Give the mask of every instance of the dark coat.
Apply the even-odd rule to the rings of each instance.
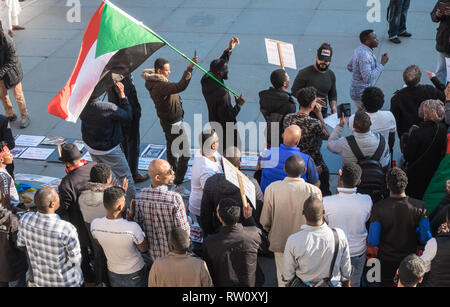
[[[21,66],[18,58],[14,41],[6,35],[5,35],[3,31],[0,31],[0,80],[3,80],[7,89],[11,88],[21,82],[23,78],[23,74]]]
[[[141,116],[141,106],[139,102],[136,89],[133,80],[132,75],[131,75],[124,78],[121,82],[124,86],[124,91],[127,98],[131,106],[133,115],[133,120],[139,120]],[[120,99],[113,86],[107,92],[108,97],[108,101],[118,105],[120,104]],[[123,126],[127,126],[129,123],[125,122]]]
[[[0,115],[0,141],[4,141],[7,145],[10,150],[14,148],[15,146],[15,141],[10,127],[9,126],[9,121],[7,117],[3,115]]]
[[[436,13],[438,6],[438,2],[446,3],[450,2],[450,0],[439,0],[436,4],[431,13],[431,17],[432,21],[439,24],[437,29],[436,40],[436,50],[443,53],[450,54],[450,16],[445,16],[437,17]]]
[[[82,122],[81,127],[83,141],[90,147],[96,150],[106,151],[113,148],[122,142],[123,135],[121,125],[125,122],[131,121],[133,116],[131,107],[127,99],[124,99],[120,101],[119,105],[109,102],[104,102],[96,98],[91,98],[80,115],[80,118]]]
[[[281,135],[283,130],[283,122],[285,115],[296,112],[296,105],[294,100],[291,94],[281,89],[277,89],[270,87],[269,89],[259,92],[260,102],[260,110],[264,117],[267,123],[266,136],[267,140],[267,144],[276,147],[280,145],[278,144],[271,145],[271,123],[279,123],[279,142],[281,145],[282,141]]]
[[[184,113],[182,106],[182,100],[178,93],[179,93],[185,90],[189,84],[192,76],[192,69],[187,69],[183,74],[181,79],[178,83],[170,82],[168,80],[165,76],[155,73],[155,69],[148,69],[143,71],[141,75],[145,82],[145,86],[149,92],[151,97],[154,102],[158,116],[161,122],[169,125],[177,122],[183,119]]]
[[[17,280],[27,271],[28,267],[27,262],[26,253],[18,248],[16,244],[17,242],[17,237],[19,222],[18,218],[9,210],[1,206],[0,207],[0,282],[9,282]]]
[[[407,165],[408,184],[406,190],[406,194],[412,198],[423,199],[424,194],[435,172],[439,166],[440,162],[444,156],[446,147],[446,136],[447,126],[443,123],[438,124],[430,121],[420,123],[419,128],[412,131],[409,137],[404,154]]]
[[[63,178],[58,188],[60,199],[60,206],[56,213],[63,219],[73,224],[76,227],[78,234],[81,247],[89,246],[89,235],[85,226],[85,224],[78,202],[78,194],[90,179],[90,172],[92,168],[96,163],[89,163],[74,170]]]
[[[433,212],[430,216],[429,218],[430,222],[430,229],[433,237],[435,237],[440,226],[447,221],[447,211],[450,205],[450,195],[445,195],[439,205]]]
[[[222,227],[218,233],[207,237],[204,243],[203,250],[203,257],[207,265],[215,287],[250,287],[261,286],[264,282],[264,275],[258,264],[257,258],[258,252],[261,247],[261,230],[256,227],[244,227],[239,223],[232,226]]]

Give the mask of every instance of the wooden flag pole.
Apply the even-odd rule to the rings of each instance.
[[[243,208],[247,208],[248,206],[247,198],[245,194],[245,189],[242,180],[241,176],[238,172],[236,173],[237,175],[240,188],[240,192],[243,204]]]
[[[281,50],[281,46],[279,42],[277,42],[277,46],[278,52],[280,63],[281,69],[285,70],[283,56]]]

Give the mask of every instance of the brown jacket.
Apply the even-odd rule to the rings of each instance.
[[[267,232],[269,232],[270,250],[274,252],[284,252],[286,243],[289,236],[299,231],[301,226],[307,222],[303,214],[303,205],[306,199],[313,195],[322,200],[322,195],[319,188],[306,182],[301,178],[296,178],[286,177],[284,180],[271,183],[266,189],[264,195],[264,203],[260,219],[260,223]]]
[[[161,122],[165,124],[172,124],[182,120],[184,113],[182,106],[182,102],[181,98],[178,94],[186,89],[192,77],[192,69],[188,68],[184,73],[180,81],[177,83],[170,82],[165,76],[155,73],[155,69],[145,69],[140,76],[146,81],[145,86],[149,92],[151,97],[154,101],[158,117],[159,117]]]

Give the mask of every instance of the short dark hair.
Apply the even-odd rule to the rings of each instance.
[[[372,29],[369,29],[362,31],[359,36],[360,40],[360,42],[364,44],[367,40],[369,38],[370,34],[374,32],[374,30]]]
[[[417,65],[410,65],[404,70],[403,75],[403,79],[405,83],[408,87],[412,87],[416,86],[420,82],[422,75],[422,73],[420,69]]]
[[[155,60],[154,64],[154,68],[155,70],[159,69],[163,69],[165,64],[168,64],[169,62],[169,61],[163,58],[159,58]]]
[[[303,212],[307,221],[310,222],[315,223],[320,221],[323,217],[323,213],[324,207],[322,202],[317,196],[313,195],[304,201]],[[315,205],[318,204],[320,205]]]
[[[399,280],[404,287],[412,287],[416,286],[424,275],[426,271],[426,266],[424,262],[421,258],[414,254],[410,254],[402,260],[398,268],[399,272]]]
[[[361,100],[365,110],[370,113],[374,113],[381,109],[383,106],[385,101],[384,100],[384,94],[382,90],[380,88],[376,87],[367,87],[363,92]]]
[[[236,167],[238,167],[238,166],[241,161],[241,152],[238,147],[233,146],[229,146],[225,151],[225,158],[232,164]]]
[[[301,107],[303,107],[308,108],[313,102],[316,98],[317,92],[315,88],[311,86],[303,88],[296,92],[296,97]]]
[[[40,189],[35,193],[34,198],[34,203],[39,212],[43,212],[44,213],[48,212],[49,206],[51,202],[55,201],[55,198],[59,196],[55,189],[53,187],[47,186]]]
[[[361,167],[356,163],[348,163],[343,166],[342,171],[342,177],[341,177],[343,184],[345,188],[353,188],[357,186],[359,180],[361,179],[362,171]]]
[[[392,168],[387,172],[386,177],[386,181],[389,189],[392,193],[396,194],[400,194],[404,192],[407,186],[408,182],[408,178],[405,172],[399,168]]]
[[[168,240],[169,246],[171,245],[175,252],[179,253],[183,253],[187,251],[189,249],[190,245],[190,240],[189,236],[183,228],[179,227],[175,228],[173,228],[169,233]]]
[[[228,226],[231,226],[235,224],[239,221],[241,213],[241,208],[238,203],[234,200],[230,198],[224,198],[226,199],[221,199],[219,202],[219,206],[218,213],[223,222]]]
[[[305,169],[305,162],[303,158],[301,156],[297,155],[292,155],[286,160],[285,165],[285,169],[288,176],[292,178],[296,178],[300,176],[304,173]]]
[[[354,130],[358,130],[358,132],[364,133],[370,131],[371,121],[370,116],[363,110],[359,110],[355,113],[353,125]]]
[[[278,89],[282,87],[284,82],[287,81],[287,74],[285,70],[281,69],[277,69],[272,72],[270,76],[270,80],[274,88]]]
[[[199,138],[201,149],[202,152],[203,150],[203,148],[206,142],[216,134],[216,131],[213,129],[209,129],[211,130],[203,130],[200,135]]]
[[[107,183],[107,180],[110,178],[111,174],[111,167],[108,165],[104,163],[98,163],[92,167],[90,173],[90,181],[96,183]]]
[[[227,63],[225,60],[221,59],[214,59],[210,64],[210,72],[215,73],[222,72],[227,65]]]
[[[103,197],[103,201],[104,207],[108,210],[113,210],[115,206],[119,199],[125,195],[125,191],[121,187],[115,186],[114,186],[107,188],[104,192]]]

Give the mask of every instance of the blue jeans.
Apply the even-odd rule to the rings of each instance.
[[[445,57],[450,58],[450,54],[446,54],[441,52],[438,52],[438,61],[437,65],[436,76],[441,83],[445,85],[447,84],[447,74],[446,61]]]
[[[8,282],[0,282],[0,288],[5,287],[26,287],[26,273],[27,272],[23,273],[21,277],[18,279],[14,281]]]
[[[130,170],[128,163],[124,154],[118,145],[117,148],[110,153],[106,155],[98,155],[90,154],[94,162],[100,163],[104,163],[110,166],[112,171],[117,178],[121,181],[127,176],[128,182],[128,189],[126,193],[126,207],[128,208],[131,201],[135,196],[136,191],[135,189],[133,177]]]
[[[352,274],[351,275],[351,287],[360,287],[361,278],[363,273],[364,267],[366,260],[366,252],[363,253],[363,254],[359,256],[351,257]]]
[[[389,28],[388,32],[389,38],[392,38],[397,36],[402,33],[406,32],[406,26],[407,12],[409,8],[410,4],[410,0],[394,0],[398,3],[399,9],[394,12],[389,15],[391,15],[389,21]]]
[[[131,274],[117,274],[112,272],[108,270],[108,275],[110,283],[112,287],[148,287],[148,280],[149,270],[145,264],[141,270]]]

